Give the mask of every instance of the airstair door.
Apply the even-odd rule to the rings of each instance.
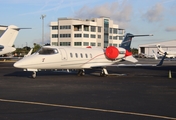
[[[61,52],[61,59],[63,60],[67,60],[67,54],[65,50],[66,49],[61,48],[59,49]]]

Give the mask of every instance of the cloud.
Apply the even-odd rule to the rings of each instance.
[[[143,15],[142,14],[142,18],[143,18],[150,22],[157,22],[163,19],[163,15],[164,7],[163,8],[162,4],[158,4],[160,3],[157,4],[150,9]]]
[[[87,19],[100,17],[101,16],[110,17],[110,19],[111,19],[121,27],[123,27],[127,26],[128,22],[132,21],[131,20],[131,16],[133,11],[132,10],[132,6],[129,4],[124,2],[121,4],[120,4],[117,2],[113,2],[111,3],[107,3],[97,6],[92,7],[84,6],[82,8],[75,12],[75,16],[73,17]]]
[[[19,14],[20,15],[38,14],[40,14],[52,12],[58,13],[58,11],[59,13],[62,9],[67,8],[73,9],[71,8],[84,4],[88,3],[86,1],[76,0],[39,0],[35,1],[23,0],[8,0],[4,2],[7,3],[18,5],[25,6],[26,4],[28,8],[26,8],[26,10],[27,12]],[[33,8],[32,10],[29,6],[33,7]],[[93,1],[94,0],[89,0],[89,2]]]
[[[168,32],[175,32],[176,30],[176,26],[171,26],[173,27],[167,27],[165,30]]]

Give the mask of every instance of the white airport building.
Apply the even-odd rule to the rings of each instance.
[[[53,45],[58,46],[65,46],[80,47],[84,47],[91,46],[100,47],[104,48],[111,45],[119,47],[123,39],[125,32],[125,30],[120,28],[119,27],[118,25],[113,23],[113,22],[114,21],[107,17],[102,17],[98,18],[88,19],[85,20],[69,18],[58,18],[58,21],[56,22],[51,22],[50,25],[50,43],[53,47]]]
[[[148,44],[143,44],[139,45],[138,52],[139,53],[143,53],[150,56],[153,55],[153,50],[155,54],[156,52],[157,54],[158,50],[156,46],[158,44],[160,44],[163,49],[163,50],[168,51],[176,51],[176,40],[167,40],[169,41],[156,42]]]

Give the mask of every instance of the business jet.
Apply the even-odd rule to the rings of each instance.
[[[6,54],[12,52],[16,50],[16,48],[12,47],[17,36],[20,29],[29,29],[27,28],[18,28],[18,27],[14,25],[6,26],[0,25],[0,55]]]
[[[124,38],[119,48],[112,46],[110,46],[104,49],[102,48],[89,47],[85,48],[68,47],[58,46],[44,46],[37,52],[30,55],[25,56],[24,58],[14,63],[14,67],[19,68],[23,68],[25,72],[26,71],[33,71],[32,77],[35,78],[36,76],[36,72],[41,70],[44,69],[75,69],[79,70],[77,75],[81,76],[85,74],[84,68],[85,69],[89,69],[94,68],[101,67],[102,69],[100,73],[100,76],[106,76],[108,75],[108,71],[106,69],[107,66],[112,66],[116,63],[123,60],[128,61],[135,63],[139,61],[133,57],[131,52],[130,51],[131,42],[133,37],[146,36],[152,36],[150,35],[135,35],[128,33],[127,33]]]
[[[164,56],[166,53],[166,57],[169,58],[175,58],[176,56],[176,51],[164,51],[161,46],[162,45],[158,44],[156,45],[158,50],[158,54]]]

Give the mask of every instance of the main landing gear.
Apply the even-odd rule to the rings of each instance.
[[[102,68],[101,73],[100,71],[100,76],[103,77],[108,75],[108,72],[106,68]],[[84,76],[85,74],[85,70],[84,69],[80,69],[77,74],[79,76]],[[32,75],[31,76],[32,78],[36,78],[37,74],[36,76],[36,71],[33,71]]]
[[[103,77],[108,75],[107,69],[105,68],[103,68],[100,73],[100,76]]]
[[[85,71],[86,70],[82,69],[78,71],[77,75],[80,76],[84,76],[85,75]]]
[[[101,77],[108,76],[108,72],[106,68],[102,68],[101,73],[100,71],[100,75]],[[79,76],[84,76],[85,74],[85,70],[84,69],[80,69],[77,74]]]

